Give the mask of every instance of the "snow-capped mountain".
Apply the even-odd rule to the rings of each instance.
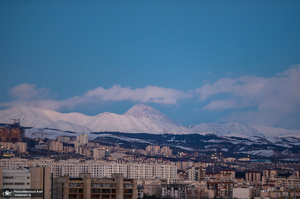
[[[222,136],[229,136],[244,137],[248,137],[255,136],[264,137],[264,135],[255,129],[242,124],[237,122],[232,122],[224,124],[208,123],[202,123],[198,125],[192,125],[188,126],[188,128],[195,132],[199,133],[204,134],[210,133]]]
[[[123,115],[120,115],[112,113],[104,113],[94,116],[89,116],[79,113],[60,113],[55,111],[42,109],[31,107],[16,107],[9,109],[0,111],[0,123],[11,123],[10,118],[21,118],[22,120],[21,125],[27,127],[56,129],[64,131],[70,131],[78,133],[103,132],[106,131],[111,132],[144,133],[149,133],[158,134],[162,133],[179,134],[188,134],[193,132],[179,124],[173,121],[158,111],[150,107],[143,105],[136,105]]]
[[[62,131],[68,131],[78,133],[103,132],[145,133],[156,134],[166,133],[173,134],[195,134],[193,133],[205,134],[212,133],[220,136],[235,137],[262,137],[266,138],[270,141],[276,141],[277,137],[285,137],[289,136],[300,137],[300,130],[288,130],[280,128],[266,127],[251,127],[235,122],[231,122],[226,124],[204,123],[197,125],[192,125],[185,127],[169,118],[165,115],[156,110],[151,107],[141,104],[139,104],[132,107],[132,108],[122,115],[111,113],[102,113],[95,116],[89,116],[79,113],[61,113],[54,111],[31,107],[16,107],[5,110],[0,110],[0,123],[12,123],[12,119],[22,119],[21,125],[26,127],[41,128],[56,129]]]
[[[268,127],[264,126],[265,127],[259,126],[247,126],[243,124],[236,122],[230,122],[225,124],[207,123],[202,123],[198,125],[191,125],[186,128],[188,128],[193,131],[200,134],[208,134],[210,133],[222,136],[233,137],[243,137],[243,138],[256,136],[257,137],[262,137],[266,138],[271,141],[274,141],[275,137],[292,137],[290,136],[299,137],[300,135],[300,131],[298,130],[289,130],[281,128]]]

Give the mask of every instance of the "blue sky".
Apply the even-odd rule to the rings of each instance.
[[[227,1],[26,1],[0,0],[0,66],[1,70],[0,87],[0,109],[23,105],[47,108],[63,112],[81,112],[88,115],[94,115],[104,112],[124,113],[135,104],[142,103],[151,106],[184,125],[212,122],[222,123],[236,121],[251,125],[282,127],[292,129],[300,129],[300,46],[300,1],[293,0],[281,1],[274,0],[256,1],[241,0]]]

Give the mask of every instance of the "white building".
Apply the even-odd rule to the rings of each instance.
[[[101,178],[106,177],[110,178],[113,173],[122,173],[125,178],[144,179],[152,178],[165,179],[177,179],[177,168],[175,164],[170,165],[160,164],[150,164],[130,163],[122,164],[114,162],[108,162],[96,160],[84,161],[79,160],[75,159],[63,160],[56,162],[51,159],[47,159],[31,160],[16,158],[12,158],[10,159],[0,159],[0,166],[6,169],[14,169],[28,167],[42,167],[46,168],[49,167],[52,174],[54,178],[60,177],[66,175],[73,177],[78,177],[80,173],[91,173],[92,178]]]

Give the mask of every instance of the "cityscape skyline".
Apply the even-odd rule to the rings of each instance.
[[[79,112],[89,115],[95,115],[105,112],[123,114],[135,104],[143,103],[160,111],[183,125],[198,124],[206,122],[224,123],[233,121],[251,125],[281,127],[289,129],[300,129],[300,65],[299,24],[300,2],[296,1],[283,2],[279,1],[265,2],[241,1],[185,2],[181,1],[171,2],[107,2],[103,1],[73,2],[64,1],[58,2],[40,2],[2,1],[0,8],[0,27],[4,27],[0,32],[0,65],[3,76],[0,81],[0,109],[18,106],[32,106],[64,112]]]

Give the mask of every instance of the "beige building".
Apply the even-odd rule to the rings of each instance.
[[[132,179],[124,179],[122,174],[113,174],[111,178],[91,178],[91,174],[87,173],[82,173],[76,178],[71,178],[67,176],[55,179],[54,184],[53,198],[58,199],[67,199],[71,198],[84,199],[91,198],[112,199],[137,199],[137,181]]]
[[[145,150],[147,154],[151,155],[155,155],[170,156],[168,157],[172,156],[172,149],[168,148],[170,147],[165,146],[161,148],[159,147],[161,146],[156,146],[150,145],[148,146],[147,146]]]
[[[286,180],[285,178],[285,185],[286,189],[292,190],[297,189],[295,190],[300,190],[300,178],[294,175],[293,176],[289,176]]]
[[[17,142],[16,144],[15,142],[17,152],[20,153],[27,153],[27,143],[23,142]]]
[[[105,154],[106,150],[101,148],[97,148],[93,149],[93,157],[96,159],[100,158],[104,158],[105,156]]]
[[[247,182],[254,182],[256,183],[261,182],[261,173],[259,172],[252,171],[250,172],[246,172],[245,177]]]
[[[51,141],[49,144],[49,150],[52,151],[63,152],[64,147],[63,149],[63,143],[59,141]]]
[[[160,152],[160,146],[154,146],[150,145],[148,146],[147,146],[145,150],[146,150],[146,153],[147,151],[149,155],[158,155]]]
[[[278,172],[279,171],[275,170],[267,169],[269,170],[264,170],[263,172],[262,181],[263,185],[274,185],[276,180],[277,175],[278,177]]]
[[[140,183],[140,184],[143,188],[143,193],[146,195],[151,196],[155,195],[153,196],[160,197],[161,195],[161,184],[162,186],[161,180],[157,179],[150,179],[146,180],[142,180]]]
[[[221,179],[224,180],[228,180],[229,181],[235,179],[235,174],[237,173],[233,170],[223,170],[219,172],[221,173]]]
[[[78,145],[83,145],[88,144],[88,139],[87,134],[82,134],[78,136],[76,136],[76,140],[78,141]]]
[[[161,155],[169,157],[172,156],[172,149],[168,148],[170,147],[165,146],[161,148]]]
[[[207,185],[208,189],[214,191],[214,196],[217,198],[232,198],[233,194],[233,187],[234,183],[232,182],[222,182],[218,181],[220,182],[207,182]]]
[[[38,195],[35,195],[34,198],[39,199],[51,199],[51,177],[50,168],[37,167],[26,169],[4,169],[0,166],[0,183],[0,189],[9,189],[16,190],[12,192],[14,192],[17,190],[26,190],[24,191],[36,190],[39,192]],[[11,199],[16,198],[21,198],[19,197],[11,197]],[[24,198],[31,198],[29,197],[21,197]],[[17,194],[17,192],[15,193],[10,193],[13,194]],[[3,195],[0,195],[0,199],[1,197]],[[5,193],[9,194],[9,192]]]
[[[18,153],[27,153],[27,143],[23,142],[15,142],[17,143],[9,142],[0,142],[0,147],[2,148],[6,148],[14,150],[18,151],[16,152]]]
[[[70,137],[66,136],[59,136],[58,138],[57,136],[57,141],[63,142],[66,143],[70,143],[71,141]]]

